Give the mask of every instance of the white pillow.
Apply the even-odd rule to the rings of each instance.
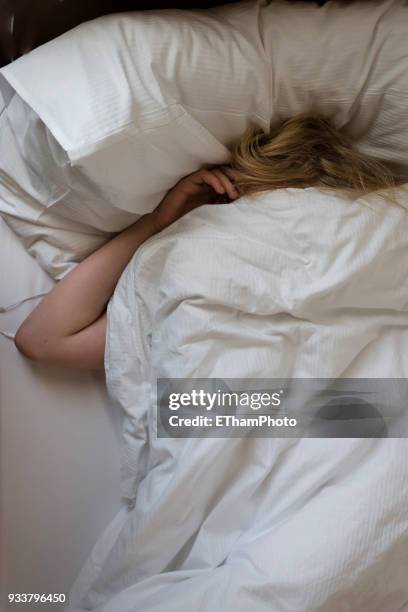
[[[70,166],[66,154],[37,115],[14,91],[0,75],[0,213],[8,224],[23,240],[25,247],[54,278],[60,278],[79,261],[106,241],[112,234],[133,221],[135,216],[106,204],[96,188],[79,175],[78,169]]]
[[[6,209],[0,202],[0,210],[8,214],[7,220],[23,238],[26,244],[53,276],[58,277],[107,237],[106,232],[118,231],[131,223],[139,215],[152,210],[171,186],[184,175],[207,163],[223,163],[229,160],[229,151],[225,145],[245,128],[249,119],[268,127],[268,72],[266,59],[261,59],[262,50],[257,25],[259,6],[250,2],[213,11],[166,11],[124,14],[104,17],[82,25],[3,68],[2,73],[18,93],[7,112],[21,115],[13,120],[16,150],[24,149],[24,161],[29,165],[34,155],[42,174],[51,172],[57,197],[44,184],[42,193],[35,193],[30,206],[36,208],[29,225],[23,228],[22,219],[28,215],[17,200]],[[49,244],[32,242],[40,222],[42,232]],[[214,135],[205,127],[206,121],[219,125],[219,134]],[[82,223],[79,245],[73,224]],[[13,220],[13,206],[21,222],[18,226]],[[193,111],[197,105],[204,115],[196,118]],[[38,150],[37,138],[43,143],[42,150]],[[20,129],[22,121],[29,126]],[[44,233],[44,226],[53,229]],[[228,16],[238,24],[228,22]],[[7,193],[2,199],[12,199]],[[65,228],[70,234],[60,234]],[[34,216],[37,226],[31,224]]]
[[[301,2],[245,2],[203,11],[178,11],[138,12],[104,17],[82,25],[3,68],[2,73],[28,106],[32,122],[18,141],[26,146],[25,162],[29,165],[34,153],[39,166],[50,160],[57,196],[34,194],[36,223],[28,232],[22,224],[26,214],[18,200],[8,206],[8,222],[18,215],[21,224],[13,227],[50,273],[57,278],[110,235],[132,222],[138,215],[150,211],[180,177],[207,163],[220,163],[229,160],[228,148],[250,122],[267,129],[271,119],[283,118],[310,109],[330,114],[338,125],[347,128],[364,151],[407,167],[408,117],[405,109],[408,92],[408,39],[406,31],[408,8],[403,0],[386,0],[379,2],[328,3],[323,7]],[[33,125],[42,133],[43,149],[36,152],[37,135]],[[33,238],[41,231],[41,244]]]
[[[408,116],[407,112],[408,82],[408,3],[404,0],[363,0],[355,2],[329,1],[321,8],[311,3],[275,0],[263,9],[260,30],[267,57],[271,59],[271,114],[275,120],[312,110],[316,110],[329,116],[338,127],[346,129],[364,152],[396,164],[407,176],[408,164]]]

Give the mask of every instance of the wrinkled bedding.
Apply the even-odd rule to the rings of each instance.
[[[202,11],[129,12],[105,17],[83,24],[1,69],[0,90],[4,81],[13,96],[0,121],[0,212],[30,252],[54,279],[60,278],[114,233],[130,225],[139,215],[152,211],[166,193],[181,177],[207,164],[227,163],[230,158],[229,149],[251,125],[268,131],[270,122],[277,122],[303,112],[318,112],[330,118],[336,127],[344,129],[361,151],[393,164],[394,170],[407,178],[408,116],[405,109],[408,92],[407,0],[355,1],[346,4],[333,0],[320,7],[315,2],[250,0]]]
[[[286,189],[221,206],[202,206],[142,246],[123,274],[109,306],[105,364],[110,398],[125,412],[122,466],[122,494],[129,502],[103,534],[73,587],[69,611],[134,612],[139,610],[177,612],[224,610],[230,612],[395,612],[408,609],[408,533],[407,446],[406,439],[287,439],[283,438],[175,439],[157,437],[155,387],[156,377],[408,377],[408,226],[406,209],[374,197],[353,201],[314,190]]]

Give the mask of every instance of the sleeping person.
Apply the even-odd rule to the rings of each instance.
[[[101,537],[75,583],[70,596],[69,611],[132,612],[145,609],[150,612],[231,611],[281,612],[287,610],[360,610],[366,612],[403,609],[406,577],[406,551],[406,514],[397,509],[407,507],[405,440],[268,437],[182,438],[158,435],[156,385],[158,378],[209,379],[335,378],[408,377],[408,223],[401,183],[382,163],[361,153],[323,117],[302,114],[271,128],[270,133],[247,132],[232,153],[231,166],[204,168],[180,180],[155,209],[93,253],[63,278],[21,325],[14,342],[25,356],[48,365],[105,369],[109,396],[124,412],[121,489],[127,503]]]
[[[79,368],[103,368],[107,320],[106,307],[126,266],[143,243],[201,205],[220,202],[220,195],[232,205],[219,207],[210,213],[211,223],[223,226],[229,239],[217,262],[217,276],[231,277],[232,270],[226,262],[231,241],[240,245],[246,268],[254,265],[264,249],[269,249],[275,263],[267,272],[266,282],[270,288],[256,291],[262,314],[299,317],[299,290],[304,296],[302,307],[308,304],[308,313],[324,312],[326,301],[340,310],[343,302],[355,308],[370,300],[365,286],[359,282],[358,275],[373,272],[377,283],[389,283],[389,273],[402,264],[389,263],[389,249],[375,249],[375,244],[389,240],[393,231],[398,233],[400,216],[405,217],[394,201],[385,206],[385,200],[392,200],[391,188],[398,186],[398,179],[380,162],[358,152],[344,135],[319,116],[307,115],[296,117],[272,128],[268,135],[259,130],[245,134],[233,152],[231,165],[202,169],[182,179],[167,194],[154,211],[144,216],[82,262],[57,285],[23,323],[15,338],[16,347],[27,357],[50,365]],[[203,248],[200,237],[211,235],[208,224],[203,221],[201,228],[194,227],[194,258],[202,274],[206,272],[211,254]],[[239,277],[240,291],[251,293],[251,283],[243,283],[243,269],[239,264],[233,273]],[[372,225],[371,238],[363,250],[359,244],[363,227]],[[368,204],[361,196],[382,192],[383,196]],[[290,362],[302,364],[302,359],[296,350],[291,350]],[[363,267],[366,249],[376,254],[370,256],[370,269]],[[189,267],[193,278],[184,277],[186,289],[199,272]],[[282,336],[278,343],[280,353],[284,347]],[[330,263],[331,282],[325,277]],[[183,261],[180,274],[189,262]],[[269,341],[263,350],[272,350]],[[231,300],[231,316],[235,308]],[[294,371],[285,367],[285,374]]]

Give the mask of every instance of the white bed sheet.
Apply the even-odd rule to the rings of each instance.
[[[118,455],[118,435],[120,415],[112,410],[107,396],[103,374],[70,372],[47,369],[30,363],[19,354],[9,336],[13,335],[20,322],[38,300],[34,299],[0,313],[0,348],[1,490],[2,510],[0,528],[2,581],[5,592],[67,592],[101,530],[120,507]],[[0,306],[3,310],[25,298],[46,292],[53,283],[24,249],[4,221],[0,220]]]

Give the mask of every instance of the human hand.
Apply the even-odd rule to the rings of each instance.
[[[240,197],[238,190],[234,185],[234,181],[237,177],[237,173],[232,168],[225,166],[219,166],[210,169],[204,168],[189,175],[181,179],[166,195],[161,202],[151,214],[154,223],[158,231],[160,231],[187,213],[199,206],[205,204],[215,203],[219,197],[224,195],[231,201]]]

